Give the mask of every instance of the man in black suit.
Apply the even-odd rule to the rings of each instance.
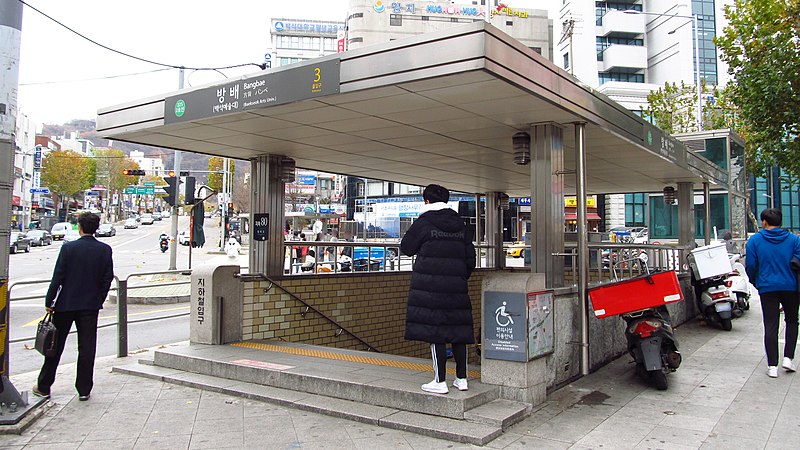
[[[99,226],[100,218],[96,214],[85,212],[78,217],[78,229],[81,236],[78,240],[64,243],[61,248],[46,297],[45,304],[47,310],[53,312],[53,323],[58,330],[57,353],[54,357],[46,357],[33,392],[38,395],[48,397],[52,386],[68,334],[74,321],[77,329],[78,345],[77,375],[75,384],[80,401],[88,400],[93,386],[93,371],[96,348],[98,315],[108,293],[113,276],[112,249],[106,244],[95,239],[94,234]]]

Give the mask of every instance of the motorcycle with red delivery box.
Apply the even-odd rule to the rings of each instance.
[[[675,271],[650,271],[647,266],[647,255],[643,253],[637,257],[620,261],[612,267],[615,281],[590,288],[589,295],[596,317],[603,318],[619,315],[626,322],[625,333],[627,341],[627,348],[634,360],[637,374],[651,383],[659,390],[666,390],[668,386],[666,375],[679,367],[682,359],[666,305],[683,300],[683,295]],[[623,280],[617,278],[616,265],[625,263],[638,267],[641,273],[637,276]]]

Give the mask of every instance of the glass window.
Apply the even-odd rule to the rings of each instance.
[[[563,68],[565,69],[569,69],[569,53],[567,53],[563,55]]]
[[[723,169],[728,169],[727,154],[727,138],[713,138],[705,140],[705,150],[701,152],[696,152],[700,155],[704,157]]]
[[[402,15],[398,14],[391,14],[390,17],[390,26],[402,26]]]
[[[625,194],[625,226],[646,226],[645,213],[647,205],[647,194],[641,193],[637,193],[633,194]]]

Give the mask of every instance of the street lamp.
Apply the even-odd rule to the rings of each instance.
[[[695,54],[694,63],[696,75],[696,93],[697,97],[696,112],[696,118],[698,131],[703,131],[702,118],[702,97],[700,79],[700,66],[699,43],[699,38],[698,15],[692,14],[691,16],[665,13],[655,13],[630,10],[623,11],[627,14],[648,15],[660,17],[692,19],[694,31],[694,44]],[[677,28],[667,33],[674,34]]]

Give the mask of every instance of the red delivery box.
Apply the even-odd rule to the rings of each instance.
[[[662,272],[655,272],[620,281],[600,285],[589,289],[589,295],[595,315],[599,318],[607,317],[658,306],[683,300],[682,292],[675,271],[664,271]]]

